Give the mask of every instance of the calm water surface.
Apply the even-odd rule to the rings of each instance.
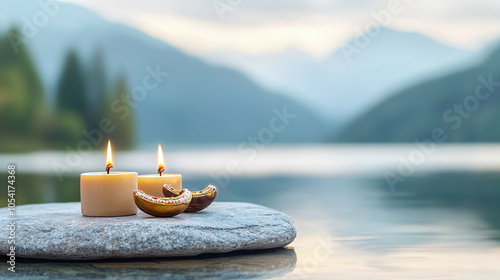
[[[227,187],[221,189],[218,201],[241,201],[261,204],[288,213],[293,219],[298,229],[297,239],[286,249],[222,256],[205,256],[194,259],[160,260],[133,260],[124,262],[86,263],[62,263],[32,262],[19,265],[19,272],[41,277],[49,275],[75,278],[91,275],[110,278],[130,277],[154,278],[165,276],[186,279],[197,276],[207,279],[228,278],[331,279],[497,279],[500,274],[500,203],[500,176],[495,173],[442,173],[410,178],[392,193],[384,179],[370,178],[354,178],[274,177],[254,179],[233,179]],[[66,178],[61,185],[56,179],[37,175],[24,175],[19,178],[18,196],[23,203],[33,203],[57,201],[78,201],[78,178]],[[210,182],[209,178],[185,181],[185,185],[200,188]]]
[[[77,279],[86,277],[116,279],[138,278],[143,279],[232,279],[236,278],[253,279],[456,279],[498,279],[500,272],[500,173],[491,171],[467,171],[451,172],[423,172],[411,177],[391,190],[383,177],[364,174],[355,175],[315,176],[267,176],[240,178],[232,178],[227,187],[221,188],[217,201],[237,201],[257,203],[285,212],[291,216],[298,230],[298,237],[287,249],[202,256],[196,258],[135,260],[95,262],[53,262],[26,260],[19,262],[19,276],[28,276],[40,279]],[[79,200],[79,178],[75,176],[66,176],[61,183],[55,176],[37,175],[19,171],[17,195],[19,204]],[[214,181],[209,177],[184,177],[184,186],[199,189]],[[6,193],[0,193],[0,206],[5,206]]]

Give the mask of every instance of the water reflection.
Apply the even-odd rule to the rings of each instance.
[[[241,252],[235,252],[226,254],[210,255],[205,255],[192,258],[139,259],[121,260],[107,260],[79,262],[73,261],[69,262],[19,259],[15,277],[28,277],[32,279],[86,279],[90,278],[103,279],[254,279],[266,277],[274,277],[284,275],[293,270],[297,260],[294,250],[281,248],[272,250]],[[1,272],[7,276],[12,272]]]
[[[500,217],[500,199],[499,176],[494,173],[447,173],[410,178],[393,194],[384,179],[328,179],[311,181],[314,185],[314,190],[322,194],[316,207],[307,206],[299,209],[289,206],[285,208],[295,219],[299,234],[297,239],[293,244],[299,257],[297,268],[285,279],[304,279],[304,275],[311,279],[477,279],[498,279],[500,254],[498,218]],[[327,241],[330,249],[327,253],[321,251]]]
[[[500,187],[500,174],[496,173],[440,173],[421,177],[417,177],[409,178],[405,183],[394,195],[388,196],[390,205],[397,207],[408,207],[412,205],[423,209],[434,207],[442,211],[450,213],[477,216],[473,219],[486,222],[487,226],[500,231]],[[494,233],[492,237],[500,242],[498,233]],[[475,225],[476,228],[480,229],[480,225]],[[464,228],[469,225],[463,223]]]
[[[298,229],[297,239],[292,244],[295,250],[291,259],[292,266],[282,265],[283,269],[275,273],[271,268],[280,266],[272,263],[277,259],[290,256],[261,254],[249,256],[254,260],[248,261],[248,270],[263,271],[258,275],[253,272],[240,276],[251,277],[295,279],[497,279],[500,272],[500,202],[500,175],[492,172],[474,173],[434,173],[409,178],[392,192],[383,178],[353,177],[304,177],[232,178],[228,186],[220,189],[217,201],[236,201],[258,203],[287,213],[293,218]],[[17,196],[24,203],[63,201],[79,201],[78,178],[69,176],[61,184],[54,178],[23,174]],[[240,277],[227,269],[234,264],[249,260],[242,254],[240,259],[226,262],[221,271],[207,265],[202,271],[196,271],[194,267],[202,264],[213,265],[214,260],[203,257],[180,264],[170,260],[126,263],[127,267],[139,270],[141,266],[157,266],[167,270],[183,266],[189,273],[184,275],[208,277],[217,273],[228,278]],[[210,178],[200,179],[185,178],[184,186],[199,189],[212,182]],[[88,266],[95,270],[114,264],[103,263],[103,267],[97,264],[71,264],[69,271],[84,269]],[[295,253],[298,257],[295,269]],[[124,263],[117,265],[121,270]]]

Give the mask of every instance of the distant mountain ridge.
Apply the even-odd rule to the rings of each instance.
[[[273,92],[264,89],[237,71],[222,67],[214,67],[142,32],[121,24],[111,23],[85,8],[66,3],[60,5],[58,12],[28,40],[28,47],[32,50],[34,59],[49,93],[49,99],[53,100],[53,93],[66,51],[72,47],[77,49],[84,61],[89,61],[96,48],[102,48],[108,70],[115,75],[121,72],[127,73],[130,89],[143,85],[145,78],[153,68],[168,75],[154,88],[148,90],[144,98],[135,105],[136,125],[138,129],[137,137],[140,144],[151,142],[182,143],[243,143],[251,137],[263,138],[267,141],[278,142],[300,142],[319,141],[324,138],[328,127],[311,109],[277,92]],[[15,23],[23,27],[23,17],[29,18],[40,9],[30,1],[2,1],[0,6],[9,15],[0,19],[1,30],[5,30]],[[269,128],[277,113],[284,111],[297,116],[284,128],[269,135]]]
[[[432,139],[432,134],[435,129],[441,129],[447,142],[500,142],[500,46],[489,55],[485,60],[470,68],[446,75],[428,80],[398,92],[383,101],[348,125],[331,139],[335,142],[354,142],[358,143],[375,142],[413,142],[417,140]]]
[[[357,47],[356,41],[360,37],[351,40],[323,60],[316,59],[296,49],[292,49],[271,55],[253,56],[235,52],[209,54],[202,57],[213,64],[229,66],[240,70],[269,89],[281,90],[317,109],[319,113],[330,120],[340,120],[345,121],[354,117],[371,107],[391,93],[412,83],[416,83],[427,78],[452,71],[458,67],[465,67],[471,64],[475,58],[475,54],[443,45],[421,34],[410,32],[402,32],[387,28],[382,28],[377,36],[372,37],[366,46],[358,48],[359,52],[346,58],[342,49],[347,46]]]

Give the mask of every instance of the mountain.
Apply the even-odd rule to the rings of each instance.
[[[295,48],[291,48],[283,51],[256,56],[233,50],[221,51],[211,53],[201,56],[201,58],[213,65],[217,65],[226,66],[241,71],[267,89],[285,92],[293,98],[309,104],[314,107],[316,105],[311,103],[311,91],[306,88],[310,86],[308,81],[310,74],[317,72],[318,68],[321,64],[320,61],[306,53]]]
[[[446,142],[498,142],[500,138],[500,95],[500,48],[496,48],[485,60],[470,68],[426,81],[396,93],[356,119],[335,136],[333,141],[340,142],[412,142],[416,140],[433,139],[433,134],[441,134],[446,138]]]
[[[229,66],[240,70],[264,86],[269,89],[283,91],[315,108],[325,117],[331,120],[348,120],[368,109],[392,92],[408,85],[451,70],[469,65],[475,58],[472,53],[446,46],[417,33],[402,32],[382,27],[378,36],[369,37],[368,42],[361,47],[360,43],[364,35],[354,38],[324,59],[315,59],[298,50],[291,49],[278,53],[260,56],[252,56],[232,51],[226,53],[220,52],[203,56],[203,58],[213,64]],[[359,51],[349,56],[344,55],[349,50],[355,48]]]
[[[54,101],[54,89],[61,71],[64,56],[69,48],[75,48],[84,60],[88,62],[98,47],[102,50],[108,70],[114,77],[123,72],[128,76],[129,89],[138,97],[131,102],[136,114],[137,138],[142,145],[149,142],[184,143],[243,143],[253,136],[261,142],[295,142],[318,141],[323,138],[328,126],[309,108],[279,92],[264,89],[239,72],[225,67],[213,66],[168,44],[131,27],[107,21],[89,10],[72,4],[55,1],[57,9],[52,7],[53,13],[49,14],[41,4],[35,5],[30,1],[1,1],[0,6],[2,11],[8,11],[0,20],[0,31],[4,31],[14,24],[18,24],[22,32],[28,31],[27,44],[31,51],[42,79],[47,88],[49,100]],[[274,122],[278,114],[278,120],[282,119],[283,110],[296,116],[282,130],[279,122]],[[42,11],[48,14],[46,24],[33,25],[33,16]],[[122,108],[127,102],[120,99],[117,107]],[[162,28],[176,28],[169,25]]]

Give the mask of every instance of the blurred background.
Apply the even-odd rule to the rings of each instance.
[[[220,187],[220,201],[244,201],[258,203],[289,213],[296,222],[300,233],[294,244],[299,259],[291,276],[307,271],[317,278],[336,276],[355,279],[393,278],[438,279],[493,279],[500,272],[496,265],[500,257],[500,157],[500,3],[492,0],[437,1],[345,1],[255,1],[108,1],[0,0],[0,164],[17,164],[16,198],[18,205],[28,203],[79,201],[79,173],[104,170],[105,144],[110,138],[114,149],[115,169],[156,173],[156,146],[162,143],[169,173],[182,173],[185,187],[200,189],[210,182]],[[324,262],[313,255],[319,239],[333,239],[336,247]],[[314,204],[303,204],[304,188],[309,193],[325,193]],[[0,194],[0,206],[7,206],[7,192]]]

